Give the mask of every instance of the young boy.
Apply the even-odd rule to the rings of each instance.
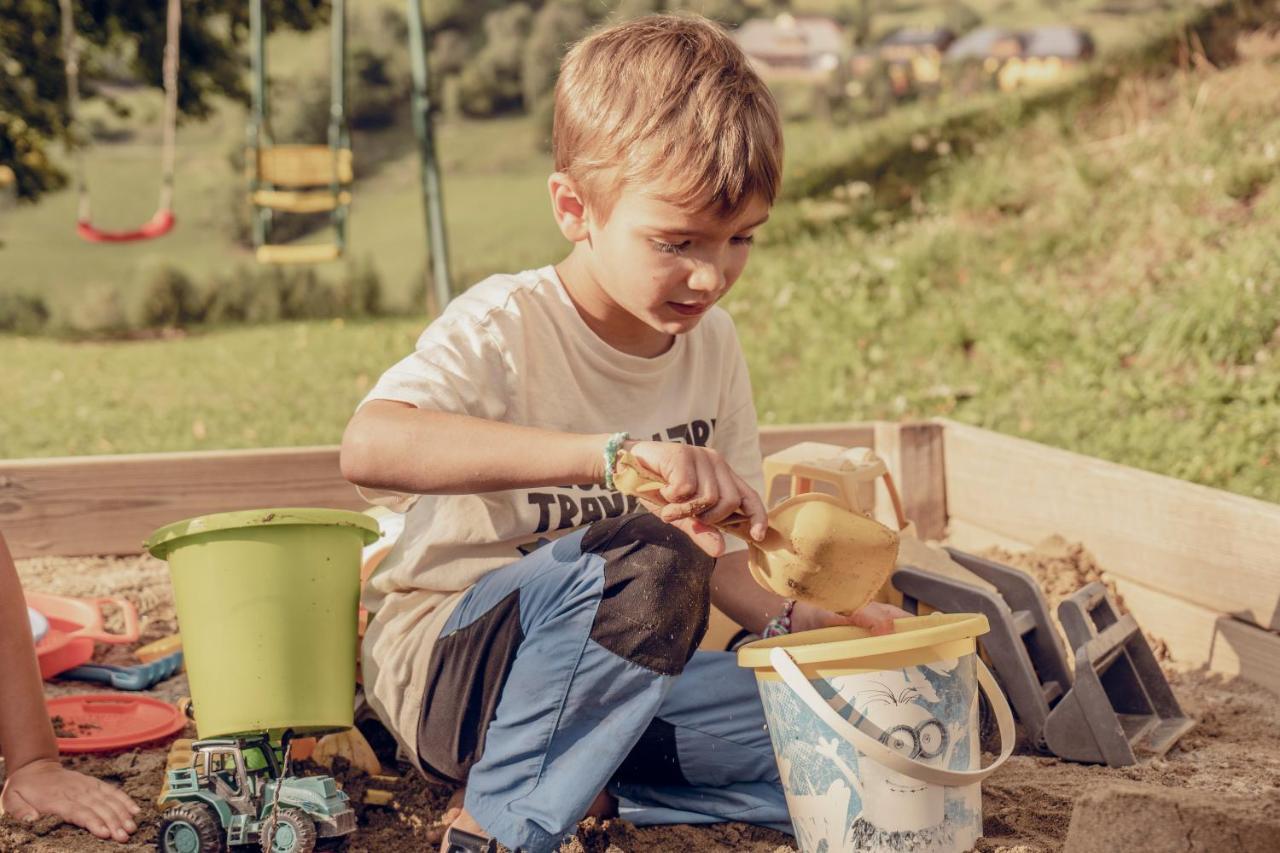
[[[793,631],[854,621],[884,631],[895,613],[881,607],[847,618],[780,598],[750,580],[743,542],[728,543],[708,525],[737,510],[749,515],[757,539],[765,530],[760,450],[748,374],[729,315],[715,305],[737,280],[779,188],[782,150],[780,125],[773,99],[730,37],[704,19],[657,15],[596,32],[569,51],[557,86],[553,138],[556,171],[548,180],[553,216],[573,250],[555,267],[488,278],[457,299],[421,336],[416,351],[386,372],[353,416],[341,446],[344,475],[362,487],[394,493],[407,513],[404,535],[371,580],[365,603],[374,614],[363,649],[365,688],[371,704],[425,773],[466,785],[461,811],[444,838],[446,851],[493,850],[493,840],[534,853],[556,849],[581,817],[613,806],[634,823],[745,821],[791,829],[753,677],[725,653],[696,652],[712,603],[753,632],[788,612]],[[645,512],[611,488],[612,467],[621,448],[666,482],[661,514]]]
[[[44,705],[42,683],[33,646],[30,623],[18,577],[3,536],[0,536],[0,670],[4,675],[0,685],[0,755],[4,756],[6,780],[0,795],[0,813],[28,822],[48,813],[89,830],[98,837],[124,843],[137,827],[134,819],[141,809],[130,797],[116,787],[80,773],[60,767],[54,733]]]

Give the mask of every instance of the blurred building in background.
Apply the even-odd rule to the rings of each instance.
[[[799,80],[820,83],[828,81],[838,69],[848,51],[844,27],[834,19],[820,16],[795,16],[783,14],[771,19],[758,18],[746,20],[734,33],[737,42],[765,80]]]
[[[955,40],[955,34],[947,28],[919,29],[904,28],[892,32],[880,41],[876,49],[879,58],[887,68],[894,93],[900,96],[928,87],[935,87],[941,82],[943,57],[946,50]]]
[[[973,81],[965,74],[964,67],[980,68],[984,78],[1005,92],[1024,85],[1051,81],[1094,56],[1095,49],[1093,39],[1086,30],[1070,26],[1046,26],[1016,31],[992,27],[975,29],[953,42],[945,53],[944,61],[958,69],[954,75],[961,88],[970,88]]]
[[[1024,46],[1021,54],[1008,58],[998,72],[999,85],[1002,90],[1009,91],[1021,85],[1052,81],[1067,71],[1092,58],[1095,52],[1095,45],[1089,33],[1079,28],[1067,26],[1046,26],[1029,30],[1024,33]]]

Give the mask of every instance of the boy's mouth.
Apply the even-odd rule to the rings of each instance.
[[[684,303],[671,301],[667,303],[674,311],[685,316],[697,316],[707,311],[713,303]]]

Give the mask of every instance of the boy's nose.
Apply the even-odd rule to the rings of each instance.
[[[689,288],[696,291],[714,292],[723,288],[726,279],[722,267],[718,264],[702,262],[697,264],[688,281]]]

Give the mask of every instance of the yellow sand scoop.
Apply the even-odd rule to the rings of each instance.
[[[865,515],[851,510],[843,499],[820,493],[797,494],[770,510],[768,532],[760,543],[749,538],[750,520],[737,513],[714,525],[717,529],[745,540],[749,548],[749,565],[753,578],[763,586],[785,597],[801,599],[836,612],[848,613],[863,607],[887,581],[894,567],[898,546],[898,534]],[[654,507],[667,504],[660,491],[664,483],[642,467],[630,453],[620,453],[613,482],[623,493],[636,496]]]

